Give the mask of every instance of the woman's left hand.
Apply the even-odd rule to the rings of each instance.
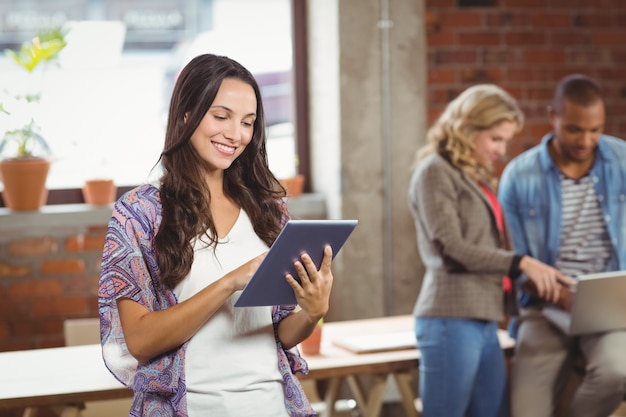
[[[308,254],[303,254],[300,261],[295,262],[294,265],[300,281],[300,283],[290,274],[286,274],[286,280],[293,289],[296,297],[297,303],[312,323],[315,323],[326,314],[329,308],[329,304],[330,294],[333,282],[333,277],[331,269],[332,257],[332,249],[328,244],[324,249],[324,255],[319,271]]]

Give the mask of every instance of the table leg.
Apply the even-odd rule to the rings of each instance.
[[[415,396],[412,389],[411,385],[412,377],[410,373],[406,372],[400,373],[394,373],[394,379],[396,383],[398,389],[401,395],[402,402],[406,412],[406,417],[419,417],[419,414],[416,409],[414,399],[415,401]]]
[[[319,417],[333,417],[335,410],[335,404],[337,400],[338,396],[339,389],[343,378],[341,377],[330,378],[324,397],[325,408],[323,412]]]
[[[38,412],[38,408],[34,407],[29,407],[25,408],[23,413],[23,417],[37,417]]]
[[[51,407],[55,414],[61,417],[81,417],[82,415],[81,410],[85,408],[84,404],[70,404],[63,406],[57,406]]]
[[[346,377],[349,386],[359,408],[360,413],[365,417],[379,417],[382,407],[388,375],[386,374],[373,375],[373,380],[369,391],[369,395],[365,396],[358,380],[355,376],[351,375]]]

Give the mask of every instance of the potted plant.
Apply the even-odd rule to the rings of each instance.
[[[304,189],[305,177],[301,174],[297,174],[299,162],[299,158],[295,154],[294,159],[295,171],[296,173],[288,177],[280,178],[279,181],[286,191],[288,197],[297,197],[301,195]]]
[[[4,188],[2,194],[6,206],[13,210],[35,210],[44,205],[47,198],[47,189],[45,184],[50,165],[50,148],[42,136],[32,112],[40,97],[40,90],[24,94],[8,95],[0,104],[0,111],[7,126],[4,126],[0,143],[0,175]],[[58,29],[42,30],[31,40],[22,44],[18,51],[6,50],[5,54],[31,75],[42,64],[46,64],[54,60],[67,44],[64,31]]]

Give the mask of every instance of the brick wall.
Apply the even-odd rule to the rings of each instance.
[[[78,227],[39,229],[35,235],[30,229],[26,231],[16,230],[7,232],[3,229],[4,235],[0,243],[0,322],[0,351],[63,346],[63,321],[67,318],[97,317],[97,286],[106,225],[77,228]]]
[[[550,102],[555,84],[561,77],[571,73],[585,73],[599,80],[606,96],[607,110],[606,133],[626,137],[626,65],[626,2],[622,0],[426,0],[426,22],[428,53],[428,120],[432,122],[450,99],[472,84],[487,82],[499,84],[518,99],[527,117],[525,128],[509,147],[509,155],[513,156],[537,143],[550,129],[546,114],[546,107]]]

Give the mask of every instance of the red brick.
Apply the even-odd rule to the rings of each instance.
[[[501,73],[500,69],[496,68],[465,68],[460,71],[460,76],[461,82],[470,84],[485,83],[499,83],[501,79]]]
[[[455,89],[448,88],[444,89],[436,87],[430,87],[428,93],[428,101],[429,105],[440,104],[446,104],[459,94]]]
[[[457,43],[457,37],[455,33],[451,31],[439,31],[437,32],[432,32],[427,35],[427,44],[432,47],[443,46],[455,46]]]
[[[427,33],[437,30],[439,30],[440,26],[439,17],[435,13],[428,11],[426,11],[424,15],[424,23],[426,30]]]
[[[66,258],[68,259],[63,259],[47,260],[43,261],[41,267],[41,272],[46,275],[56,274],[63,273],[79,273],[85,271],[85,265],[83,259],[78,259]]]
[[[32,341],[28,340],[21,340],[9,339],[11,340],[3,341],[0,345],[0,352],[32,349],[36,347]]]
[[[482,26],[483,20],[483,13],[472,11],[464,11],[454,10],[452,11],[441,12],[439,15],[439,21],[444,30],[448,30],[467,27],[478,27]]]
[[[14,320],[11,324],[13,336],[19,338],[32,338],[37,335],[35,321],[33,320],[22,319],[20,320]]]
[[[535,9],[542,9],[545,5],[545,0],[500,0],[501,7],[506,8],[514,8]]]
[[[58,335],[54,337],[49,337],[44,339],[38,344],[37,348],[52,348],[65,346],[64,338]]]
[[[592,41],[592,36],[589,31],[573,30],[566,30],[562,31],[552,31],[549,35],[549,43],[553,46],[566,46],[577,45],[578,47],[587,45],[591,45]]]
[[[8,245],[7,248],[9,255],[24,257],[30,257],[48,254],[56,253],[58,249],[58,244],[53,238],[47,237],[39,237],[35,238],[30,238],[11,241]]]
[[[544,28],[550,30],[557,28],[568,28],[572,26],[573,20],[569,12],[551,12],[543,10],[542,12],[538,13],[533,13],[531,16],[531,20],[532,26],[537,27]]]
[[[37,320],[36,323],[37,334],[47,336],[51,335],[54,336],[63,335],[64,318],[47,318],[42,320]]]
[[[456,0],[426,0],[426,7],[424,7],[428,10],[443,8],[455,7],[456,5]]]
[[[622,9],[626,8],[626,3],[622,0],[555,0],[551,0],[550,4],[552,8],[565,8],[571,10],[607,10]]]
[[[525,116],[526,120],[529,121],[533,119],[547,119],[547,105],[551,102],[552,92],[552,88],[550,91],[550,98],[544,103],[528,103],[524,102],[521,106]]]
[[[526,13],[508,11],[496,13],[488,13],[486,17],[486,22],[487,26],[492,27],[521,27],[530,25],[531,21],[530,15]]]
[[[509,32],[504,35],[504,41],[506,45],[513,46],[540,45],[546,44],[546,36],[545,32],[537,32],[533,31],[531,32]]]
[[[549,49],[528,49],[523,52],[524,60],[527,64],[535,65],[540,64],[565,64],[565,53],[563,50]]]
[[[498,32],[459,32],[458,35],[459,44],[469,46],[496,46],[501,44],[501,34]]]
[[[544,123],[535,123],[529,126],[530,132],[531,137],[537,138],[541,138],[542,137],[547,133],[552,130],[552,128],[548,121]]]
[[[31,304],[28,300],[20,299],[13,299],[9,297],[3,297],[0,303],[0,317],[8,319],[20,318],[20,317],[29,315]]]
[[[431,126],[440,116],[443,110],[442,108],[429,108],[428,111],[427,118],[427,122],[428,126]]]
[[[553,86],[548,86],[546,87],[535,87],[527,88],[525,97],[527,100],[549,102],[553,97]]]
[[[453,50],[435,50],[432,55],[433,63],[435,65],[442,65],[449,64],[447,65],[466,64],[473,64],[477,63],[477,55],[476,51],[472,50],[464,49],[455,49]]]
[[[4,320],[0,320],[0,341],[6,340],[9,337],[10,333],[8,324],[7,320],[2,319]]]
[[[603,48],[595,47],[593,48],[575,48],[567,52],[567,63],[570,65],[588,65],[613,64],[613,51],[609,48]]]
[[[33,304],[32,312],[35,317],[54,317],[72,315],[82,315],[88,313],[88,306],[85,298],[76,296],[77,297],[59,297],[39,300]]]
[[[591,34],[592,42],[594,45],[605,46],[609,46],[613,45],[618,46],[623,46],[626,35],[624,31],[613,30],[611,31],[596,31]]]
[[[21,265],[15,265],[4,262],[0,262],[0,278],[17,278],[27,276],[31,274],[32,270],[31,266]]]
[[[516,68],[508,67],[503,78],[510,82],[541,82],[543,83],[553,79],[553,72],[551,68],[525,66],[521,68]]]
[[[105,235],[77,235],[67,239],[65,243],[65,247],[67,251],[72,252],[76,252],[95,251],[102,252],[104,247]]]
[[[98,287],[99,277],[98,275],[86,275],[88,276],[79,275],[68,278],[65,289],[64,293],[69,294],[97,294]]]
[[[482,63],[486,65],[500,64],[504,64],[509,65],[520,63],[520,58],[519,51],[512,48],[503,49],[499,48],[485,48],[482,52]]]
[[[12,297],[27,297],[52,296],[62,294],[62,283],[55,279],[53,280],[34,280],[18,282],[13,284],[8,287],[8,294]]]
[[[616,15],[612,14],[598,14],[588,13],[586,14],[578,14],[574,16],[573,21],[573,25],[577,27],[587,27],[602,28],[617,27],[617,20]]]
[[[428,72],[428,84],[450,84],[456,82],[456,72],[454,69],[438,68],[431,68]]]

